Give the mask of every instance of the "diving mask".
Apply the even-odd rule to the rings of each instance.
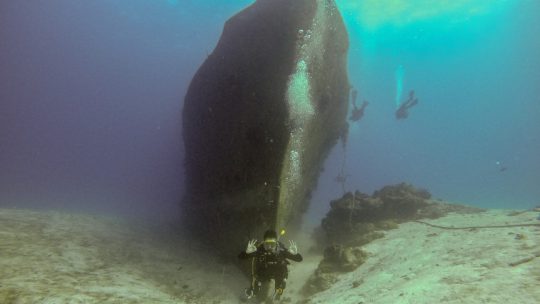
[[[277,246],[277,239],[265,239],[263,243],[264,249],[268,251],[272,251],[276,250]]]

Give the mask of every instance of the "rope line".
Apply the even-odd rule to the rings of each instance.
[[[417,220],[412,221],[418,223],[437,228],[451,230],[463,230],[472,229],[493,228],[501,228],[522,227],[526,227],[535,226],[540,227],[540,223],[532,224],[531,223],[527,224],[526,223],[520,224],[498,225],[479,226],[461,227],[456,227],[440,226]]]

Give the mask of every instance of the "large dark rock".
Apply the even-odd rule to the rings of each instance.
[[[331,209],[322,221],[321,226],[314,235],[319,247],[322,248],[327,245],[338,244],[349,246],[361,246],[385,235],[382,231],[397,228],[399,223],[426,218],[432,219],[444,216],[449,212],[472,213],[484,211],[483,209],[431,200],[431,195],[427,190],[415,187],[406,183],[386,186],[374,192],[372,196],[357,191],[353,193],[347,193],[341,198],[330,202]]]
[[[350,247],[346,247],[339,245],[325,247],[323,258],[314,273],[310,276],[302,289],[303,293],[306,297],[329,288],[337,281],[337,277],[341,273],[351,272],[355,270],[367,260],[367,253],[360,248]]]
[[[304,294],[308,296],[329,288],[338,280],[339,273],[353,271],[366,261],[368,256],[360,247],[376,239],[384,237],[384,231],[398,228],[398,223],[425,218],[437,218],[445,215],[450,212],[469,213],[482,212],[482,209],[430,200],[432,196],[427,190],[415,187],[409,184],[402,183],[400,184],[386,186],[374,192],[372,196],[357,191],[353,193],[347,193],[341,198],[330,202],[331,209],[322,221],[321,226],[315,230],[314,235],[319,251],[324,248],[324,256],[318,267],[308,280],[303,289]],[[353,288],[362,284],[362,278],[352,283]]]
[[[418,189],[409,184],[401,183],[401,184],[386,186],[379,190],[374,192],[372,196],[357,191],[353,193],[347,193],[341,198],[330,203],[331,209],[322,221],[321,226],[326,236],[324,243],[329,244],[342,244],[350,246],[360,246],[385,235],[379,231],[397,228],[397,223],[419,218],[419,212],[431,204],[429,200],[431,196],[429,192],[423,189]]]
[[[346,70],[347,34],[339,12],[333,0],[258,0],[226,22],[222,35],[215,49],[208,57],[193,78],[185,98],[183,114],[183,132],[185,144],[186,194],[183,202],[185,221],[189,230],[216,244],[224,254],[231,254],[243,249],[248,238],[260,238],[265,228],[288,229],[299,223],[301,213],[306,210],[310,193],[314,187],[324,159],[346,127],[349,85]]]

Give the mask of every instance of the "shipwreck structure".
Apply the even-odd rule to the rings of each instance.
[[[346,69],[348,36],[340,14],[333,0],[258,0],[225,22],[222,35],[215,49],[206,59],[193,78],[186,95],[183,113],[183,133],[185,145],[186,194],[183,200],[184,221],[190,231],[215,244],[223,254],[236,254],[248,238],[260,238],[264,230],[271,228],[278,230],[294,228],[307,208],[311,192],[314,188],[324,160],[332,147],[347,129],[346,118],[348,107],[349,84]]]

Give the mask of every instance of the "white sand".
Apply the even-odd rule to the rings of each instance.
[[[218,304],[239,303],[239,296],[249,282],[234,266],[221,264],[205,252],[211,250],[186,241],[166,227],[118,218],[9,209],[0,209],[0,304],[111,303],[203,303]],[[540,229],[536,227],[465,230],[443,230],[416,223],[407,223],[387,233],[385,237],[369,244],[363,249],[370,253],[369,260],[354,272],[341,275],[338,282],[330,289],[313,296],[308,303],[540,303],[540,256],[514,267],[508,264],[534,255],[540,251]],[[523,223],[537,223],[537,214],[530,212],[510,217],[507,211],[492,211],[485,213],[462,215],[455,214],[432,222],[441,225],[472,226]],[[306,255],[309,241],[298,239],[300,252],[306,257],[302,263],[291,262],[289,282],[285,295],[291,304],[303,299],[298,292],[308,277],[316,269],[321,257]],[[525,235],[525,239],[516,239],[517,234]],[[353,288],[353,282],[362,283]]]
[[[469,230],[443,230],[416,223],[407,223],[394,230],[388,232],[385,238],[377,240],[364,247],[370,256],[367,262],[353,272],[340,276],[339,280],[332,288],[314,296],[309,303],[453,303],[540,303],[540,256],[516,266],[508,265],[527,257],[532,257],[540,252],[540,227],[497,228]],[[529,212],[516,216],[507,216],[508,211],[493,210],[489,212],[465,215],[452,214],[446,217],[428,222],[440,225],[460,227],[465,226],[498,225],[520,223],[539,223],[536,219],[537,213]],[[355,281],[361,283],[358,287],[352,287]],[[524,239],[516,239],[517,234],[523,235]]]
[[[235,267],[219,264],[213,257],[203,254],[204,250],[175,236],[176,232],[147,223],[135,222],[119,218],[108,218],[85,215],[75,215],[53,212],[40,212],[10,209],[0,209],[0,304],[106,303],[237,303],[238,295],[246,280]]]

